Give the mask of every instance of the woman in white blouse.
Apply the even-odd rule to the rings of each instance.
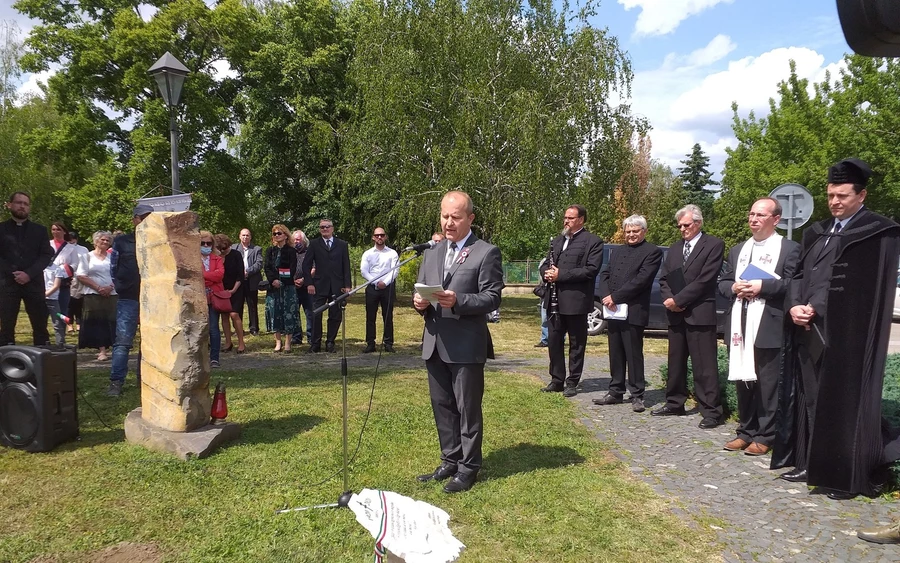
[[[107,349],[112,346],[115,334],[117,297],[111,275],[109,249],[112,243],[112,234],[107,231],[98,231],[93,234],[94,249],[80,260],[76,273],[77,280],[84,286],[83,318],[78,343],[78,348],[99,348],[98,361],[108,360]]]

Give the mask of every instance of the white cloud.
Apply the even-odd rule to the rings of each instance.
[[[769,99],[776,96],[778,83],[789,77],[789,60],[795,60],[798,76],[810,80],[810,92],[813,84],[824,80],[826,69],[834,82],[839,76],[839,71],[844,65],[843,61],[827,64],[823,55],[812,49],[801,47],[778,48],[756,56],[745,57],[728,62],[723,70],[720,54],[733,51],[735,46],[727,36],[717,36],[706,46],[686,55],[670,52],[658,68],[636,73],[632,89],[633,95],[631,104],[633,111],[648,118],[652,126],[653,157],[677,169],[695,142],[699,143],[710,159],[710,168],[718,177],[726,157],[725,148],[737,146],[732,131],[732,102],[737,102],[740,115],[745,116],[752,110],[760,117],[768,114]]]
[[[31,96],[43,97],[43,91],[39,88],[39,83],[46,84],[49,78],[56,73],[56,68],[38,73],[24,75],[28,78],[17,88],[16,94],[19,100]]]
[[[640,8],[641,12],[638,17],[635,26],[635,33],[639,36],[665,35],[674,31],[685,19],[700,13],[721,3],[730,3],[734,0],[617,0],[627,10],[634,8]]]
[[[237,72],[232,69],[228,61],[224,59],[219,59],[210,63],[210,73],[213,79],[217,81],[221,81],[227,78],[237,78]]]

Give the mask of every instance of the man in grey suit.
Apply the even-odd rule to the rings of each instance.
[[[444,287],[432,295],[435,305],[418,293],[414,294],[413,306],[425,319],[422,357],[426,362],[431,400],[441,449],[441,463],[433,472],[416,477],[422,482],[452,478],[442,489],[448,493],[463,492],[473,487],[482,463],[482,401],[484,389],[484,365],[487,358],[493,358],[493,349],[485,315],[499,307],[503,288],[501,254],[498,248],[478,238],[470,229],[474,218],[472,199],[465,192],[451,191],[442,198],[440,221],[446,240],[426,252],[419,270],[418,282],[427,285]]]
[[[244,267],[244,277],[240,289],[243,295],[240,310],[235,312],[242,316],[244,301],[248,308],[249,330],[251,335],[255,336],[259,333],[258,299],[258,287],[262,279],[262,250],[259,246],[252,243],[252,235],[250,229],[244,228],[239,233],[240,242],[232,245],[232,250],[239,252],[242,256]]]
[[[725,330],[726,342],[729,346],[729,379],[735,382],[738,405],[739,424],[736,431],[737,437],[723,445],[726,451],[743,451],[747,455],[758,456],[768,453],[774,442],[779,378],[782,356],[785,296],[797,266],[800,254],[800,245],[776,233],[775,228],[781,218],[782,208],[777,200],[766,197],[756,201],[749,210],[748,221],[752,236],[749,240],[732,248],[729,253],[725,272],[719,281],[719,292],[732,301],[731,315]],[[751,273],[760,270],[767,274]]]

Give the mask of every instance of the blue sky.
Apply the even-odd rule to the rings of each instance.
[[[731,103],[736,100],[742,117],[754,110],[758,116],[767,114],[769,98],[775,95],[778,82],[788,76],[790,59],[797,63],[798,74],[815,82],[823,80],[827,69],[836,78],[844,54],[850,51],[843,37],[834,0],[603,0],[593,24],[609,29],[628,53],[635,73],[631,103],[634,112],[646,117],[652,125],[653,157],[676,168],[697,141],[711,158],[711,169],[719,176],[726,157],[725,148],[736,143],[731,131]]]
[[[697,141],[711,158],[711,169],[719,176],[726,156],[725,148],[736,144],[731,131],[731,102],[738,102],[740,114],[745,117],[751,109],[764,116],[768,109],[768,99],[775,94],[777,83],[788,75],[788,60],[796,60],[799,75],[812,81],[823,80],[827,68],[836,77],[844,53],[849,52],[840,28],[835,0],[601,0],[594,25],[608,28],[631,58],[635,75],[630,103],[634,112],[647,118],[652,125],[653,157],[675,168]],[[0,20],[14,20],[26,35],[33,24],[12,9],[13,0],[0,0]],[[48,74],[22,76],[21,92],[37,92],[36,81],[46,79]]]

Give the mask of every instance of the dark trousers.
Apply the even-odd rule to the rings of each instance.
[[[43,277],[38,282],[21,285],[14,282],[8,282],[0,285],[0,345],[15,344],[15,328],[20,309],[20,302],[24,301],[26,311],[32,328],[33,338],[33,345],[38,346],[50,344],[50,337],[48,327],[48,311],[43,288]]]
[[[548,336],[548,347],[550,363],[549,372],[553,384],[562,385],[573,387],[579,383],[583,370],[585,350],[588,336],[587,331],[587,314],[573,315],[560,315],[550,321]],[[564,341],[567,334],[569,338],[569,375],[567,378],[564,350]]]
[[[448,364],[443,362],[436,351],[426,363],[431,401],[441,449],[441,461],[458,466],[458,472],[468,475],[474,475],[480,470],[482,463],[482,449],[483,427],[482,402],[484,391],[484,364]]]
[[[251,279],[255,281],[254,277],[243,281],[240,288],[243,294],[243,299],[247,306],[248,312],[248,331],[252,333],[259,333],[258,297],[258,282],[254,283],[250,283]],[[240,316],[243,317],[243,306],[240,311],[237,311]]]
[[[795,338],[795,342],[800,341],[796,345],[796,360],[799,364],[800,372],[800,381],[798,397],[796,418],[795,467],[799,469],[808,469],[809,447],[811,443],[811,434],[814,423],[818,391],[818,376],[819,364],[813,360],[807,347],[800,338]],[[798,333],[806,329],[798,327],[794,329]]]
[[[296,287],[298,304],[303,314],[301,318],[305,318],[306,329],[305,332],[307,341],[312,342],[313,302],[312,296],[308,294],[307,286]],[[304,331],[299,323],[300,329],[292,335],[291,345],[302,344]]]
[[[642,398],[645,390],[645,377],[643,347],[643,341],[644,327],[630,324],[626,321],[614,320],[607,320],[611,380],[608,393],[621,398],[627,389],[632,397]]]
[[[755,363],[757,382],[735,381],[738,407],[739,423],[736,433],[738,437],[748,442],[755,442],[771,447],[774,442],[781,354],[780,349],[754,348]]]
[[[328,310],[328,314],[326,343],[334,343],[339,328],[341,323],[341,304],[332,306]],[[321,347],[322,337],[322,314],[314,315],[313,324],[311,347],[318,349]],[[313,308],[317,309],[328,302],[332,300],[335,296],[325,295],[321,295],[317,293],[313,296]]]
[[[699,410],[703,417],[721,419],[724,410],[721,405],[718,378],[716,331],[715,325],[691,325],[682,323],[675,325],[670,325],[668,329],[668,377],[666,385],[666,393],[667,405],[674,409],[682,408],[688,396],[687,383],[687,361],[690,356],[692,365],[694,384],[694,394],[698,404]]]
[[[365,296],[366,318],[366,334],[365,339],[368,344],[374,345],[376,340],[376,317],[379,306],[381,307],[382,317],[384,327],[383,338],[382,340],[384,344],[393,345],[394,336],[393,323],[393,307],[396,299],[395,284],[390,284],[383,289],[379,289],[373,284],[366,286]]]

